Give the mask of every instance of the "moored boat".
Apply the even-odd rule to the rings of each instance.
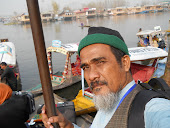
[[[141,82],[147,82],[152,78],[159,67],[158,66],[158,60],[162,60],[162,59],[167,57],[168,53],[165,51],[159,48],[153,47],[136,47],[132,48],[129,48],[129,52],[131,61],[131,71],[134,79],[136,83]],[[93,98],[93,94],[89,88],[88,87],[84,87],[84,83],[83,70],[82,71],[82,90],[79,91],[78,94],[73,101],[74,102],[75,110],[77,117],[81,117],[85,116],[85,118],[91,118],[92,121],[93,119],[94,118],[89,115],[89,113],[96,112],[96,109],[94,104],[92,100]],[[41,122],[41,115],[38,114],[33,117],[35,122]],[[59,97],[54,94],[55,100],[60,100],[55,103],[68,100],[67,98],[63,97],[64,99],[59,98]],[[35,101],[38,103],[42,104],[43,104],[42,98],[40,103],[40,98],[35,98]],[[147,61],[148,60],[153,60],[149,62],[151,63],[150,64],[144,65],[143,61]],[[72,94],[71,93],[67,94],[71,97]],[[72,92],[71,90],[70,92]]]
[[[158,68],[159,70],[158,64],[158,60],[164,58],[168,56],[168,53],[165,51],[159,48],[151,47],[133,47],[135,48],[130,48],[128,49],[129,51],[131,62],[131,72],[134,79],[136,83],[141,82],[148,82],[153,76],[156,77],[154,75]],[[93,95],[89,88],[84,89],[84,86],[83,89],[80,91],[79,92],[77,96],[73,101],[75,105],[75,110],[77,115],[85,114],[88,113],[96,111],[95,107],[92,101],[93,97]],[[146,61],[148,60],[152,60],[149,65],[144,65],[140,62]],[[162,70],[158,72],[161,74]],[[159,77],[161,77],[160,75]],[[164,70],[163,71],[164,73]]]
[[[70,91],[69,90],[68,88],[73,88],[69,86],[71,86],[81,81],[81,74],[80,63],[80,59],[78,55],[77,56],[78,43],[66,44],[61,44],[61,42],[57,40],[58,41],[53,41],[53,42],[52,46],[48,47],[47,50],[47,56],[49,68],[50,74],[51,79],[52,83],[53,90],[56,91],[57,94],[61,96],[65,94],[67,92],[66,90]],[[54,72],[53,70],[52,57],[52,53],[59,53],[65,55],[66,57],[65,66],[63,63],[64,71],[61,72],[61,71]],[[35,95],[37,95],[42,93],[42,89],[41,84],[38,85],[26,91],[30,91]],[[71,58],[73,55],[76,59],[76,61],[75,62],[71,62]],[[61,92],[62,90],[62,94]]]
[[[6,62],[9,67],[12,68],[17,79],[17,89],[18,91],[23,89],[22,88],[21,82],[19,69],[16,56],[15,47],[14,43],[13,42],[9,42],[8,39],[0,39],[0,63],[2,62]],[[6,82],[5,80],[4,82]]]
[[[168,51],[168,47],[167,36],[167,31],[166,31],[161,30],[161,27],[160,26],[156,26],[155,25],[154,30],[143,30],[137,33],[136,35],[138,36],[139,40],[138,44],[136,44],[140,47],[144,47],[149,46],[157,47],[165,50]]]

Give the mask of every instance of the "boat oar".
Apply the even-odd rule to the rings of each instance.
[[[38,0],[27,0],[27,3],[30,20],[32,32],[34,43],[37,60],[39,70],[40,78],[42,86],[43,93],[45,105],[46,106],[47,116],[49,117],[57,115],[56,112],[55,104],[54,99],[52,87],[49,71],[47,59],[46,51],[42,26],[39,9]],[[56,128],[59,128],[59,125],[55,123],[55,124],[52,125]]]

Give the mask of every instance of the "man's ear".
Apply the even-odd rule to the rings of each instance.
[[[131,64],[129,55],[124,55],[122,58],[122,67],[124,67],[125,71],[129,71],[130,69],[130,64]]]

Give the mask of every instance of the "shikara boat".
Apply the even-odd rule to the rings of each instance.
[[[81,81],[81,74],[80,63],[80,59],[78,55],[77,54],[78,47],[78,43],[70,44],[59,44],[60,42],[57,44],[56,42],[53,42],[52,46],[48,47],[47,50],[47,56],[50,74],[53,90],[54,92],[55,90],[57,94],[61,96],[66,95],[64,94],[69,92],[67,91],[70,91],[71,86],[75,86],[73,85]],[[53,70],[52,57],[52,53],[57,53],[65,55],[66,58],[65,65],[63,63],[64,70],[63,72],[59,71],[55,72]],[[26,91],[30,91],[35,95],[37,95],[42,93],[42,89],[41,84],[38,85]],[[71,57],[74,56],[75,62],[72,63],[71,61]],[[56,59],[55,61],[57,61]],[[81,84],[80,85],[81,87]]]
[[[22,88],[21,82],[19,69],[16,56],[15,47],[14,43],[8,41],[8,39],[0,39],[0,63],[2,62],[6,62],[9,67],[12,68],[17,79],[17,89],[18,91],[23,89]],[[6,82],[5,80],[2,82]]]
[[[158,65],[160,60],[163,61],[164,65],[166,62],[167,61],[162,59],[168,57],[168,53],[165,51],[159,48],[148,46],[150,47],[139,47],[129,48],[129,52],[131,61],[131,71],[134,79],[136,83],[141,82],[147,82],[153,77],[155,77],[154,74],[159,68],[159,66]],[[78,119],[79,120],[88,121],[89,126],[91,122],[92,122],[93,118],[89,113],[95,113],[96,111],[95,105],[94,104],[92,100],[93,100],[93,94],[90,89],[86,86],[85,88],[84,75],[83,70],[81,70],[82,88],[82,89],[79,90],[79,92],[75,91],[78,93],[77,96],[71,101],[74,102],[74,103],[76,115]],[[32,121],[37,122],[41,122],[42,120],[41,114],[35,114],[35,112],[32,116]],[[64,97],[60,97],[55,94],[54,95],[56,105],[58,103],[56,102],[61,102],[68,101],[68,99]],[[38,109],[39,105],[39,104],[43,104],[43,96],[41,95],[42,96],[35,97],[36,106]],[[68,97],[73,97],[72,94],[73,91],[69,91],[72,93],[67,94],[70,96]],[[144,62],[149,60],[151,60],[149,64]]]
[[[134,79],[136,83],[141,82],[148,82],[152,77],[156,77],[155,74],[155,73],[159,68],[159,60],[163,60],[162,59],[167,57],[168,55],[169,54],[165,51],[159,48],[153,47],[149,46],[151,47],[136,47],[127,49],[129,50],[129,51],[131,62],[131,72]],[[75,106],[75,110],[77,115],[80,115],[88,113],[95,112],[96,111],[93,101],[92,103],[93,95],[89,88],[84,89],[83,82],[82,84],[82,90],[80,90],[78,94],[74,100],[71,100],[74,102]],[[159,70],[159,73],[157,74],[162,74],[163,76],[164,72],[164,70]],[[166,60],[165,59],[164,62],[164,66],[166,62]],[[147,63],[145,62],[146,60],[147,62]],[[149,59],[149,64],[148,62]],[[162,71],[163,73],[161,73]],[[83,76],[83,73],[82,74]],[[160,75],[159,76],[160,78]]]
[[[156,26],[155,25],[154,30],[145,30],[141,31],[136,34],[138,37],[139,38],[139,42],[137,44],[138,47],[142,47],[151,46],[161,48],[167,51],[168,51],[168,46],[167,35],[167,31],[165,31],[161,30],[161,27],[160,26]]]

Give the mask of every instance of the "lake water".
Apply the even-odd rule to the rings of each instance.
[[[154,26],[161,26],[161,30],[165,30],[169,29],[170,11],[168,12],[164,12],[144,14],[128,15],[116,16],[100,18],[88,19],[84,19],[69,21],[61,21],[49,23],[43,23],[43,29],[46,46],[47,47],[51,46],[53,40],[61,40],[62,43],[74,43],[78,42],[87,34],[88,28],[83,28],[79,27],[81,23],[92,26],[101,26],[111,28],[119,31],[123,37],[128,47],[135,47],[138,41],[136,34],[141,27],[144,30],[149,29],[153,30]],[[19,66],[23,88],[24,91],[40,83],[38,68],[36,58],[30,25],[4,25],[0,22],[0,38],[7,38],[16,45],[16,49],[17,59]],[[54,71],[61,70],[61,72],[64,67],[65,57],[64,55],[57,55],[53,60]]]

